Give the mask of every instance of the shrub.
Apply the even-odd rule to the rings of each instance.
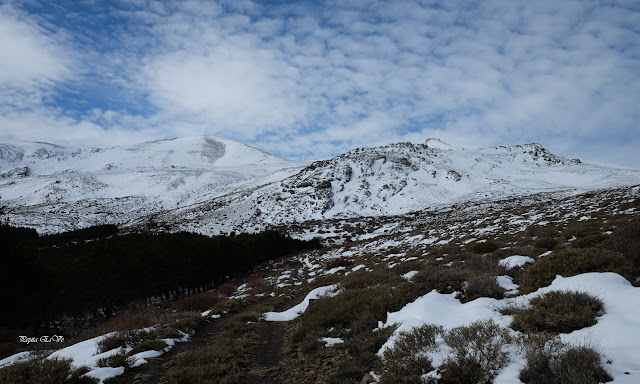
[[[173,307],[179,311],[202,311],[210,308],[214,305],[222,300],[221,294],[217,292],[202,292],[200,293],[194,293],[174,302]]]
[[[71,369],[71,361],[66,359],[51,359],[38,358],[31,359],[0,368],[0,383],[50,384],[97,384],[99,380],[91,377],[82,375],[87,372],[86,367],[82,367],[75,370]]]
[[[578,346],[569,348],[552,361],[551,369],[558,378],[557,382],[564,384],[593,384],[612,381],[612,377],[603,369],[601,355],[595,349],[585,346]]]
[[[129,355],[133,355],[145,351],[157,351],[162,350],[168,346],[168,345],[165,341],[157,339],[152,340],[145,340],[134,346],[130,352],[129,350]]]
[[[119,367],[123,367],[127,368],[133,363],[132,358],[127,355],[124,349],[117,353],[108,357],[102,358],[97,361],[97,365],[100,367],[112,367],[114,368]]]
[[[554,250],[557,246],[559,241],[555,238],[549,237],[545,237],[539,239],[535,241],[535,247],[544,249],[548,251]]]
[[[256,276],[253,276],[248,279],[248,283],[251,287],[253,292],[259,294],[264,293],[270,290],[271,288],[270,286],[264,278]]]
[[[172,327],[183,332],[188,333],[198,329],[206,322],[206,318],[202,317],[200,313],[194,313],[190,315],[191,316],[180,318],[170,325]]]
[[[488,240],[484,242],[476,243],[473,247],[473,252],[478,253],[491,253],[495,251],[499,248],[498,244],[491,240]]]
[[[453,349],[453,356],[448,357],[438,370],[441,377],[439,384],[491,382],[495,377],[500,369],[505,366],[508,361],[508,353],[502,351],[502,346],[511,342],[511,338],[507,330],[500,327],[491,320],[474,322],[470,325],[454,328],[445,334],[444,340]]]
[[[615,272],[630,279],[631,275],[632,266],[630,262],[620,255],[612,251],[596,248],[590,248],[581,250],[564,250],[556,252],[539,259],[524,270],[520,286],[520,290],[526,293],[533,292],[539,288],[547,286],[555,279],[556,275],[560,275],[567,277],[589,272]]]
[[[217,291],[220,295],[228,297],[232,294],[237,290],[237,286],[231,282],[225,282],[217,288]]]
[[[483,273],[471,276],[468,281],[466,286],[462,289],[465,297],[465,301],[470,301],[480,297],[488,297],[498,299],[503,299],[505,290],[497,283],[496,276],[488,273]]]
[[[434,369],[431,361],[425,353],[436,349],[436,337],[443,332],[443,327],[432,325],[425,325],[415,328],[409,332],[401,332],[393,346],[385,350],[383,354],[380,384],[401,383],[415,383],[420,382],[420,377]]]
[[[535,335],[528,335],[524,341],[526,362],[525,368],[520,372],[520,380],[527,384],[593,384],[611,381],[612,379],[603,368],[601,355],[595,348],[587,346],[568,346],[562,343],[557,336],[553,337],[548,334],[539,334]]]
[[[586,248],[593,247],[601,243],[607,239],[607,235],[601,233],[597,233],[580,238],[576,240],[571,245],[576,248]]]
[[[119,348],[132,347],[146,340],[156,339],[157,335],[155,331],[137,330],[131,330],[119,332],[104,338],[98,342],[98,352],[100,353]]]
[[[516,330],[524,332],[542,332],[565,333],[591,326],[597,322],[596,318],[603,313],[604,306],[601,300],[585,292],[559,291],[552,291],[530,300],[530,308],[520,310],[515,313],[511,327]]]
[[[636,217],[629,221],[620,225],[614,231],[614,232],[608,240],[609,245],[616,251],[620,253],[622,256],[631,261],[636,268],[640,268],[640,217]],[[640,199],[635,200],[640,202]]]

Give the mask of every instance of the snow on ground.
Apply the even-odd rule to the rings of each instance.
[[[99,379],[102,383],[106,379],[123,374],[126,368],[122,367],[98,367],[98,361],[116,354],[122,351],[122,348],[118,348],[101,353],[96,353],[99,349],[99,342],[115,334],[115,332],[111,332],[91,339],[80,342],[56,351],[50,354],[46,359],[70,359],[73,368],[78,368],[85,365],[91,369],[86,375]],[[189,335],[183,333],[183,337],[179,339],[162,339],[169,345],[162,350],[156,351],[144,351],[131,356],[132,363],[130,367],[136,367],[149,362],[145,359],[157,357],[168,351],[174,346],[176,342],[183,342],[189,340]],[[31,357],[31,352],[22,352],[0,360],[0,367],[16,363]],[[125,352],[129,352],[132,348],[129,347],[124,349]],[[154,327],[145,329],[148,331]]]
[[[325,347],[329,347],[333,345],[338,344],[344,343],[344,340],[343,340],[339,338],[325,337],[321,339],[325,344]]]
[[[600,317],[595,325],[560,336],[562,341],[576,345],[590,344],[602,348],[606,359],[612,359],[611,364],[604,364],[605,368],[614,379],[613,383],[629,384],[637,383],[640,376],[640,320],[640,288],[634,287],[623,277],[614,273],[588,273],[566,278],[558,276],[549,287],[542,288],[530,294],[503,300],[480,298],[464,304],[455,298],[455,294],[440,294],[435,290],[408,304],[397,312],[390,313],[384,326],[399,325],[392,336],[379,351],[379,356],[387,348],[392,347],[400,332],[409,331],[424,324],[437,324],[449,329],[479,321],[491,319],[503,327],[508,326],[513,317],[501,314],[496,310],[508,303],[525,305],[531,298],[556,290],[569,290],[586,292],[600,298],[605,303],[605,314]],[[519,383],[519,372],[525,364],[520,350],[512,346],[505,346],[511,356],[511,362],[501,370],[494,384],[508,384]],[[434,361],[442,361],[442,350],[433,356]]]
[[[535,261],[533,258],[526,256],[514,255],[500,260],[499,263],[501,265],[508,269],[511,269],[515,267],[520,267],[528,263],[532,263]]]
[[[509,296],[510,295],[514,295],[518,293],[518,285],[514,283],[512,277],[504,275],[500,276],[497,276],[496,279],[499,286],[506,290],[505,295]]]
[[[21,352],[0,360],[0,367],[13,364],[17,362],[29,359],[32,355],[33,354],[29,351],[25,351],[27,352]]]
[[[419,271],[411,271],[402,275],[403,278],[410,281],[418,272]]]
[[[325,286],[313,289],[305,298],[301,303],[283,312],[268,312],[264,314],[264,319],[267,321],[289,321],[294,319],[302,313],[304,313],[308,307],[310,300],[316,299],[321,296],[330,295],[337,289],[338,285],[334,284],[334,285]]]

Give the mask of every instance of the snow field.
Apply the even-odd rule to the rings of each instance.
[[[549,287],[542,288],[532,293],[511,299],[499,300],[488,298],[480,298],[464,304],[455,298],[455,294],[443,294],[433,291],[408,304],[397,312],[388,313],[387,321],[383,326],[399,325],[393,335],[383,346],[378,353],[381,357],[384,349],[392,347],[400,332],[406,332],[424,324],[440,325],[447,329],[468,325],[476,321],[491,320],[503,327],[508,327],[513,317],[500,314],[497,310],[507,303],[526,305],[531,298],[556,290],[586,292],[601,299],[605,305],[605,314],[600,317],[595,325],[565,334],[560,334],[561,341],[574,345],[592,345],[601,347],[605,355],[605,360],[610,359],[612,364],[604,364],[604,367],[614,379],[613,383],[636,384],[640,375],[640,306],[640,288],[633,287],[626,279],[616,273],[588,273],[566,278],[558,276]],[[515,345],[503,347],[511,355],[510,363],[502,369],[494,382],[498,384],[508,384],[519,383],[519,372],[524,367],[525,361],[523,354]],[[447,346],[440,340],[440,351],[428,356],[433,359],[435,366],[446,357]],[[511,330],[514,335],[519,333]]]

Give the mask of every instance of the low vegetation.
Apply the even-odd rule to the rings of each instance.
[[[568,249],[555,252],[538,260],[524,270],[520,286],[520,290],[525,293],[529,293],[546,286],[550,285],[557,275],[567,277],[589,272],[614,272],[631,279],[633,267],[630,261],[621,255],[613,251],[602,248],[588,248],[586,249]]]
[[[604,306],[601,300],[585,292],[563,291],[552,291],[531,299],[529,307],[515,310],[511,327],[516,330],[523,332],[536,332],[567,333],[594,325],[597,321],[597,317],[604,313]]]
[[[546,333],[530,334],[523,339],[526,362],[525,368],[520,372],[520,379],[523,383],[532,384],[596,384],[613,380],[603,367],[602,355],[594,346],[573,346],[562,343],[557,336],[553,336]]]
[[[87,368],[72,369],[70,360],[60,359],[56,359],[34,358],[11,365],[0,369],[0,383],[47,384],[97,384],[99,380],[85,375]]]

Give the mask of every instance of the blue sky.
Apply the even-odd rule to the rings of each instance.
[[[552,1],[488,0],[479,2],[459,1],[249,1],[47,0],[0,1],[0,142],[47,141],[75,147],[119,145],[179,136],[220,135],[293,159],[316,159],[337,155],[357,147],[367,147],[402,141],[420,142],[432,136],[460,146],[474,147],[539,142],[559,155],[640,167],[640,4],[636,1]]]

